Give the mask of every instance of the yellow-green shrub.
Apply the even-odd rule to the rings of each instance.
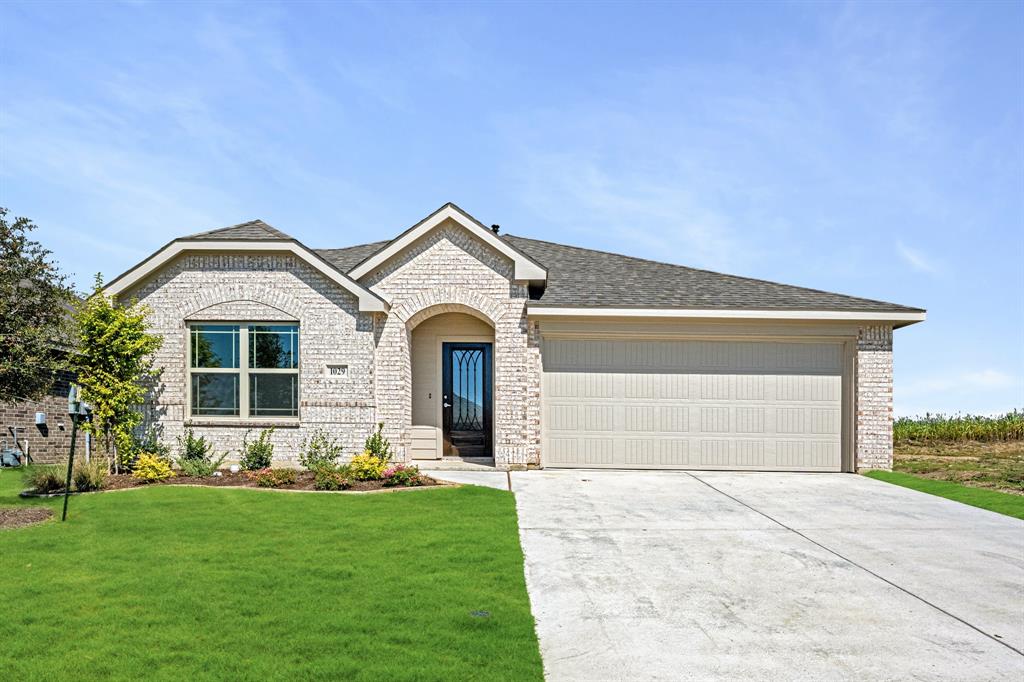
[[[357,455],[348,463],[347,468],[352,478],[363,481],[372,480],[379,480],[383,478],[384,471],[387,466],[387,462],[369,452],[365,452]]]
[[[162,481],[175,475],[171,467],[169,462],[155,455],[147,453],[142,453],[136,462],[135,467],[132,473],[133,477],[149,482]]]

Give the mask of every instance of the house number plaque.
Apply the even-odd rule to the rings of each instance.
[[[348,365],[327,365],[326,370],[326,375],[329,377],[346,377],[348,373]]]

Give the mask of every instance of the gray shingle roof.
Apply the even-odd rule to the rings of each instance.
[[[280,231],[259,219],[195,234],[182,238],[189,240],[233,240],[262,241],[291,240],[292,237]]]
[[[386,246],[390,241],[387,240],[344,248],[330,249],[314,249],[315,252],[341,270],[347,272],[364,260]]]
[[[921,312],[917,308],[767,281],[736,276],[537,240],[507,235],[504,239],[548,268],[547,286],[539,299],[531,302],[530,306],[712,308],[766,310],[819,310],[889,312]]]
[[[543,293],[529,304],[538,307],[653,307],[694,309],[809,310],[860,312],[924,312],[919,308],[773,282],[731,275],[505,234],[503,240],[548,270],[548,278]],[[183,239],[292,240],[290,236],[259,220],[200,233]],[[315,253],[342,272],[347,272],[391,242],[387,240],[336,249],[312,249]]]

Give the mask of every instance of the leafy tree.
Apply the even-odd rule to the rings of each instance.
[[[74,296],[63,275],[49,258],[51,252],[29,238],[27,233],[37,228],[28,218],[20,217],[9,223],[7,218],[8,210],[0,206],[0,401],[11,402],[21,399],[38,399],[50,389],[57,371],[66,364],[59,347],[66,343],[69,325],[68,310]]]
[[[118,305],[112,298],[104,295],[102,277],[97,274],[93,293],[78,306],[75,314],[78,330],[78,351],[73,364],[82,393],[82,398],[92,406],[93,422],[87,426],[101,441],[109,453],[111,445],[117,446],[119,458],[132,457],[132,433],[142,420],[142,414],[138,408],[143,403],[147,390],[158,374],[153,368],[152,354],[162,346],[163,338],[148,332],[146,321],[149,309],[133,300],[126,306]]]

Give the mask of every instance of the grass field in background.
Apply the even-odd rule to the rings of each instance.
[[[1003,415],[993,417],[969,415],[926,415],[922,417],[903,417],[895,421],[893,430],[895,443],[964,442],[1024,441],[1024,411],[1014,410]]]
[[[945,481],[966,486],[1020,495],[1024,495],[1024,412],[1016,410],[997,417],[927,415],[921,418],[901,418],[894,423],[894,471],[936,481]]]
[[[6,679],[170,679],[542,680],[542,668],[525,582],[512,493],[470,486],[361,496],[202,488],[165,487],[73,496],[69,522],[52,521],[23,529],[0,530],[0,572],[6,584],[0,595],[4,634],[0,665]],[[26,502],[15,497],[22,486],[19,471],[0,471],[0,505],[48,504],[59,514],[59,500]]]
[[[969,487],[946,481],[930,480],[897,472],[871,471],[865,474],[869,477],[952,500],[1024,520],[1024,496],[1004,493]]]

